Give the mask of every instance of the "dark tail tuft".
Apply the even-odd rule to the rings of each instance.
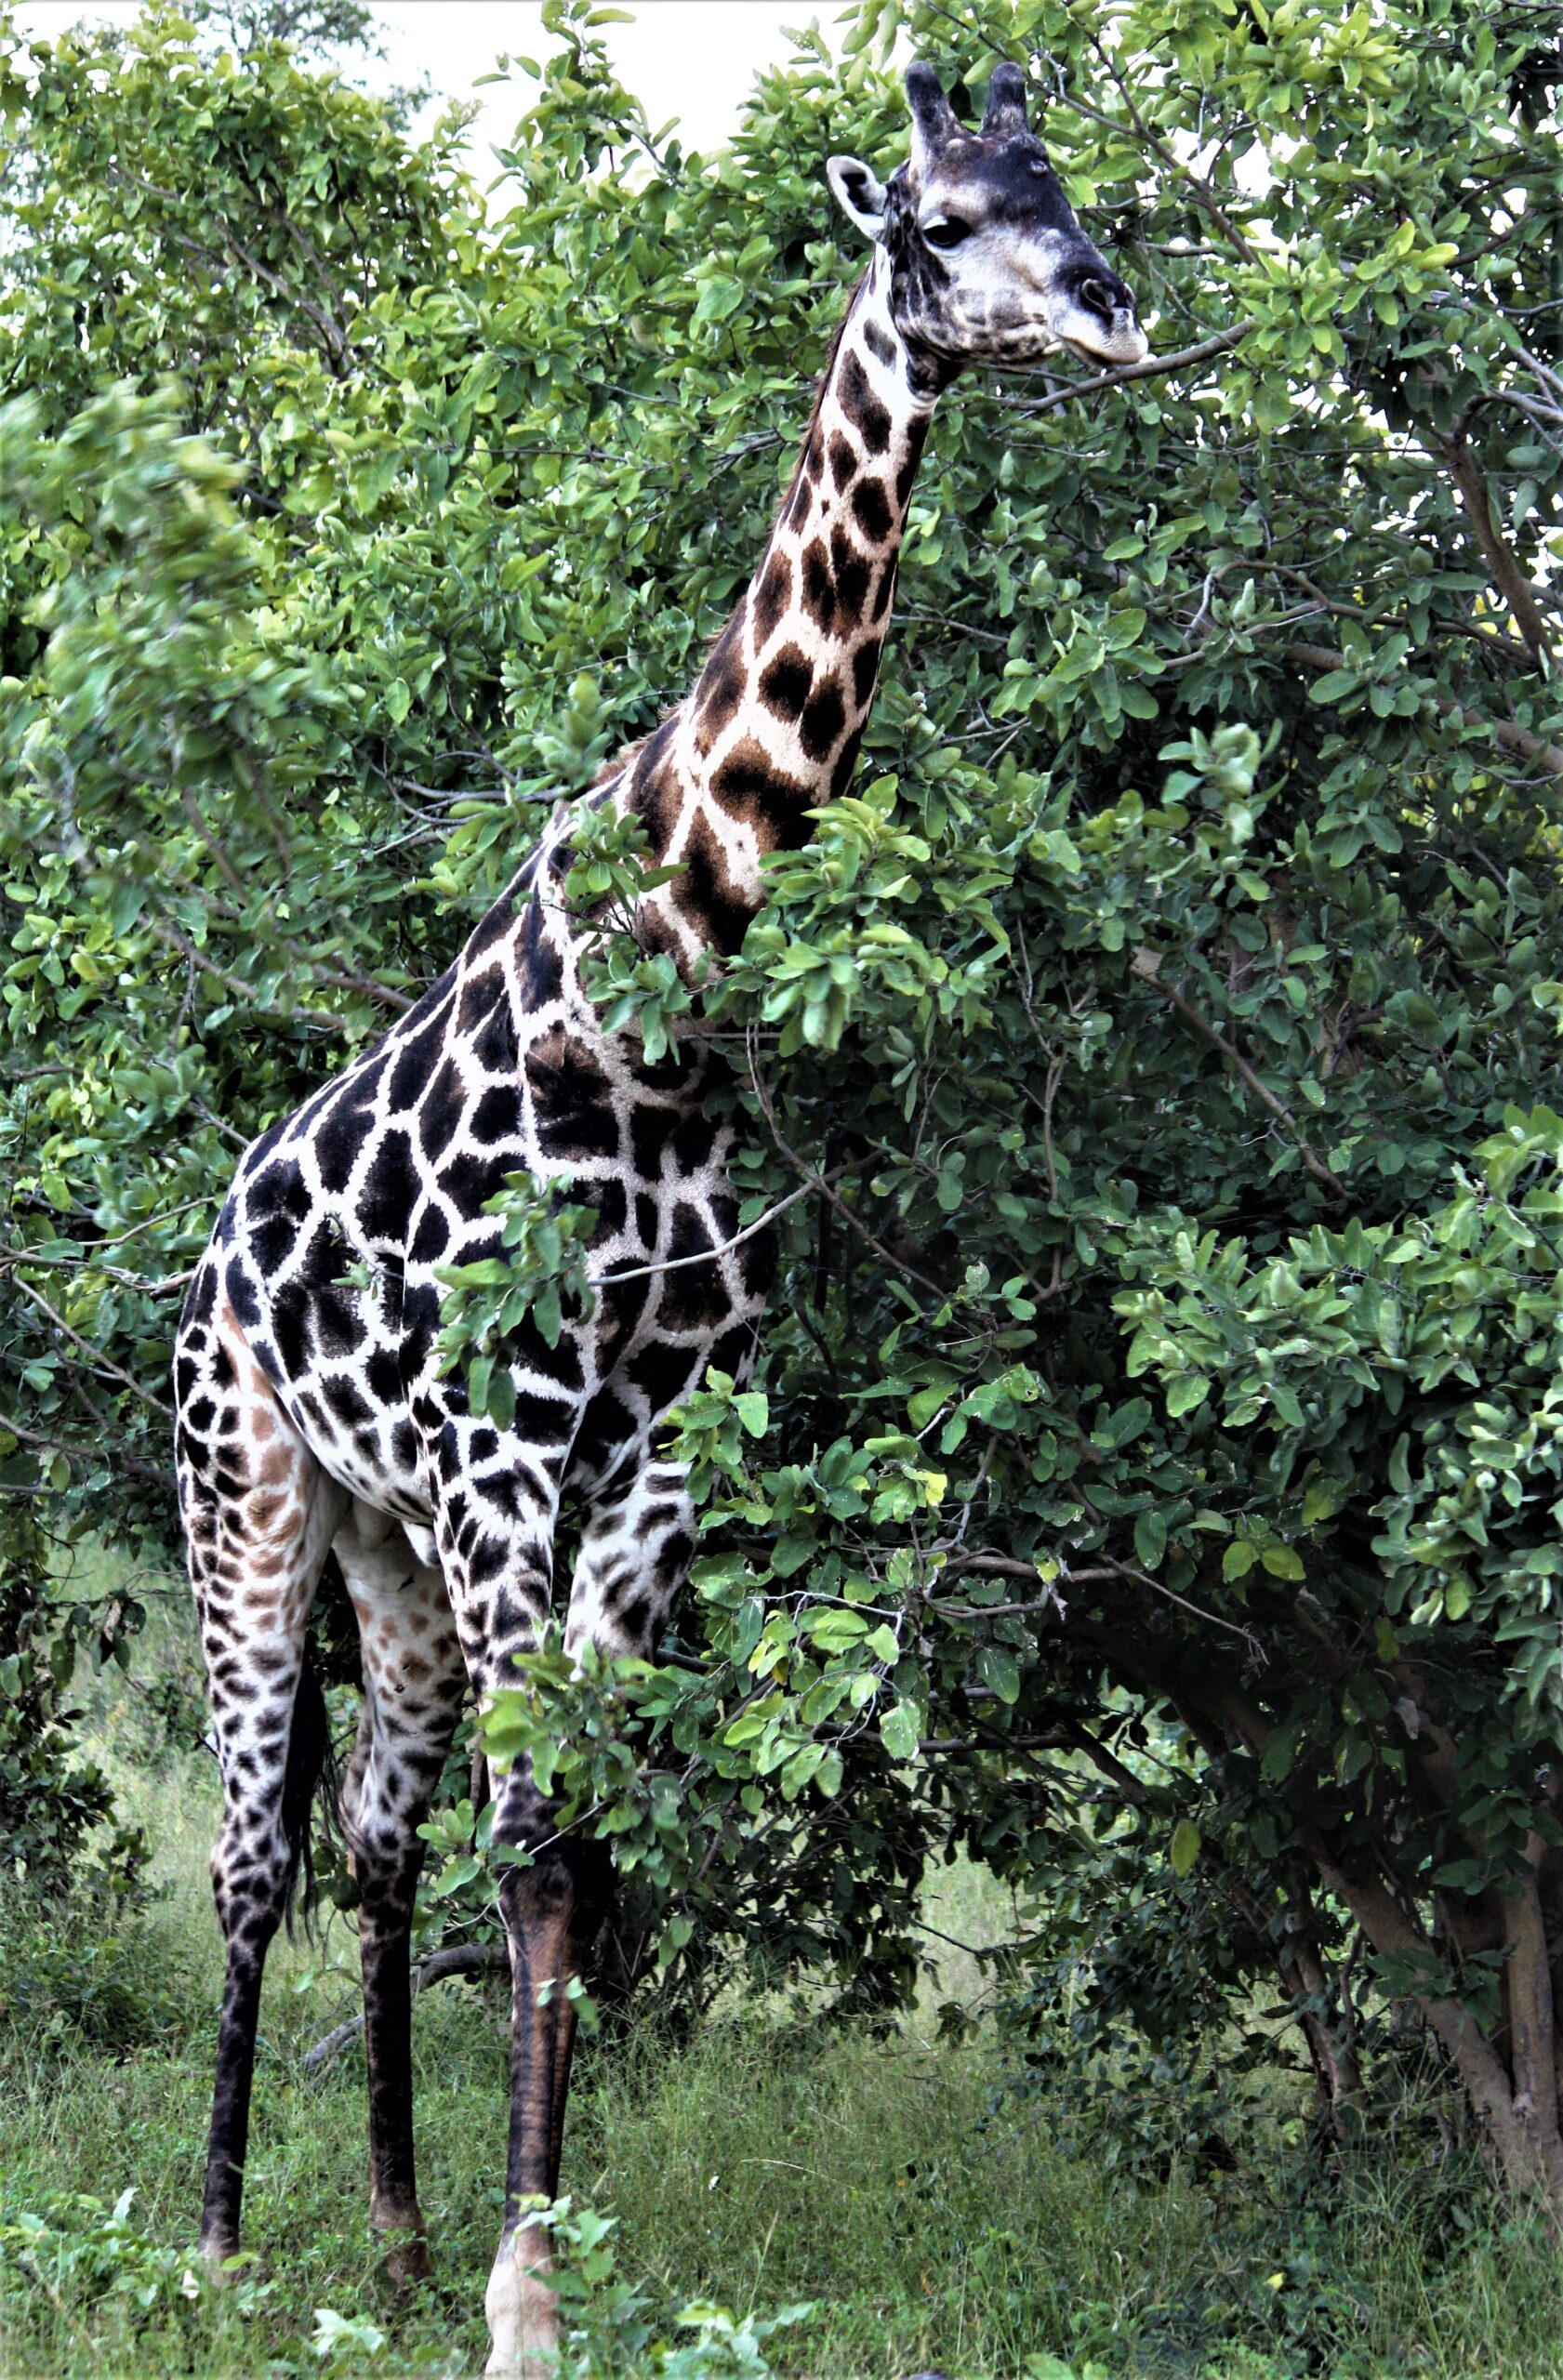
[[[328,1712],[318,1676],[307,1650],[294,1705],[284,1784],[282,1819],[289,1852],[286,1911],[288,1937],[294,1938],[295,1888],[302,1874],[302,1915],[307,1935],[312,1932],[314,1881],[311,1831],[311,1805],[317,1794],[329,1829],[335,1832],[339,1820],[338,1803],[339,1776],[333,1750]]]

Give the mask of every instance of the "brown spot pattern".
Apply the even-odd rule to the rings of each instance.
[[[767,664],[760,681],[761,694],[767,707],[784,721],[796,721],[801,714],[813,688],[813,666],[796,644],[788,643]]]

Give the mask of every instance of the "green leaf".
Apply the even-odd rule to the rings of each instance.
[[[1170,1848],[1170,1861],[1174,1874],[1181,1879],[1189,1873],[1199,1857],[1202,1840],[1199,1827],[1190,1818],[1179,1818],[1172,1831]]]
[[[1160,1512],[1154,1508],[1137,1516],[1134,1528],[1134,1541],[1137,1557],[1146,1569],[1153,1570],[1159,1567],[1166,1549],[1168,1532],[1166,1519]]]
[[[915,1757],[921,1736],[915,1706],[904,1700],[896,1703],[880,1715],[879,1729],[881,1739],[892,1759],[900,1764]]]
[[[1350,668],[1335,668],[1315,679],[1309,690],[1310,698],[1316,705],[1326,706],[1337,704],[1346,695],[1358,690],[1360,681],[1358,671]]]
[[[1008,1647],[988,1643],[979,1648],[974,1665],[978,1681],[995,1694],[1005,1705],[1013,1705],[1018,1700],[1021,1682],[1019,1667],[1014,1656]]]

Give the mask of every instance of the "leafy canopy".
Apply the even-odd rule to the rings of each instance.
[[[1025,383],[964,383],[943,406],[910,514],[893,642],[858,785],[771,874],[771,902],[704,1014],[734,1053],[750,1217],[813,1183],[781,1218],[782,1277],[755,1388],[712,1379],[683,1417],[709,1529],[675,1662],[578,1678],[546,1646],[490,1730],[495,1752],[542,1752],[553,1787],[661,1897],[669,1960],[725,1939],[769,1975],[814,1963],[860,2003],[893,1997],[915,1969],[915,1884],[930,1853],[963,1842],[1036,1897],[1037,2028],[1060,1963],[1076,1970],[1081,2022],[1185,2043],[1268,1977],[1340,2105],[1361,2095],[1350,1993],[1419,1994],[1516,2179],[1560,2176],[1545,1941],[1558,1905],[1559,890],[1557,55],[1543,17],[1503,0],[862,0],[835,63],[813,34],[759,84],[731,153],[707,161],[656,139],[572,8],[485,212],[444,132],[410,148],[388,111],[267,40],[214,57],[174,13],[4,50],[6,297],[0,425],[0,721],[5,807],[5,1484],[59,1523],[168,1531],[163,1378],[173,1305],[242,1143],[367,1044],[451,953],[552,809],[682,693],[759,551],[858,254],[822,191],[828,152],[898,159],[904,113],[886,47],[902,30],[975,95],[995,57],[1027,65],[1062,176],[1181,364],[1106,389],[1067,361]],[[604,958],[615,1014],[677,1041],[692,1020],[620,945]],[[570,1294],[573,1227],[556,1218],[547,1293]],[[586,853],[614,892],[629,853]],[[517,1245],[551,1226],[522,1200]]]

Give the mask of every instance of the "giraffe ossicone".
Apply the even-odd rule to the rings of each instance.
[[[370,2214],[404,2273],[424,2261],[413,2162],[408,1942],[424,1817],[466,1695],[492,1696],[552,1610],[554,1528],[566,1498],[580,1513],[565,1643],[631,1654],[654,1649],[694,1548],[685,1474],[659,1448],[659,1423],[714,1364],[742,1379],[751,1365],[773,1260],[762,1238],[738,1244],[727,1130],[710,1117],[713,1059],[698,1041],[655,1065],[632,1033],[604,1033],[581,979],[595,929],[564,904],[575,816],[566,807],[448,969],[383,1040],[247,1149],[185,1306],[176,1345],[177,1472],[225,1790],[213,1885],[228,1950],[201,2240],[214,2268],[236,2252],[262,1964],[291,1892],[321,1739],[321,1701],[304,1658],[311,1599],[334,1554],[361,1629],[364,1701],[341,1811],[359,1893],[370,2114]],[[734,952],[762,903],[763,857],[808,840],[811,811],[846,789],[873,696],[911,488],[936,397],[966,364],[1025,369],[1062,344],[1106,364],[1135,364],[1146,351],[1129,291],[1080,229],[1027,116],[1019,70],[996,68],[981,131],[962,127],[930,67],[909,70],[912,156],[885,184],[857,159],[829,160],[830,187],[874,247],[835,342],[779,517],[749,587],[687,697],[603,779],[590,800],[642,821],[654,862],[679,871],[644,895],[636,932],[697,985],[711,955]],[[556,2328],[547,2230],[532,2210],[556,2195],[579,1972],[607,1910],[612,1870],[603,1845],[555,1839],[549,1808],[523,1765],[497,1781],[494,1840],[536,1852],[499,1884],[513,1977],[507,2209],[486,2300],[496,2373],[531,2380],[552,2368]],[[484,1205],[516,1171],[544,1182],[565,1171],[598,1212],[590,1260],[597,1302],[550,1346],[526,1325],[511,1348],[514,1419],[505,1429],[469,1409],[463,1381],[439,1371],[440,1268],[497,1253],[500,1225]]]

